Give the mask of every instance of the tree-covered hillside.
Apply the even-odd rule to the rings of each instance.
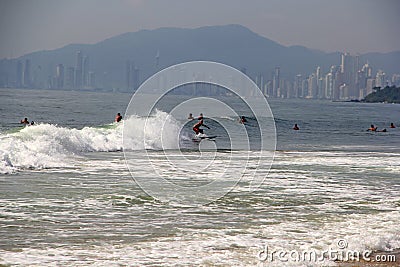
[[[365,102],[374,103],[379,102],[396,103],[400,103],[400,87],[396,88],[395,86],[390,87],[388,86],[383,89],[377,88],[376,87],[376,91],[366,96],[364,100]]]

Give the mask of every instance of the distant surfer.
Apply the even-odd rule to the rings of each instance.
[[[393,122],[390,124],[390,128],[396,128],[396,127]]]
[[[198,120],[200,121],[198,122],[193,126],[193,130],[197,136],[200,132],[200,134],[203,134],[203,130],[199,127],[203,126],[209,129],[211,129],[206,125],[204,123],[203,117],[200,117],[202,118]],[[202,116],[202,114],[200,115]]]
[[[297,124],[296,123],[293,127],[293,130],[297,130],[295,131],[300,130]]]
[[[28,125],[29,123],[28,119],[26,118],[25,118],[19,122],[22,124],[24,124]]]
[[[115,118],[115,122],[120,122],[122,119],[122,117],[120,113],[117,113],[116,117]]]
[[[375,127],[372,123],[370,127],[367,131],[371,131],[376,132],[378,127]]]
[[[193,113],[189,113],[188,120],[194,120],[194,118],[192,114]]]
[[[246,120],[245,116],[242,116],[239,118],[239,122],[243,124],[247,122],[247,118]]]
[[[36,123],[34,121],[31,121],[30,125],[32,126]]]

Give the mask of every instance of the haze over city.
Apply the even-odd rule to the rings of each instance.
[[[174,0],[170,1],[134,0],[104,1],[106,0],[70,1],[54,1],[50,0],[24,1],[2,0],[0,4],[0,58],[14,58],[35,51],[56,49],[71,43],[95,43],[122,33],[164,27],[174,27],[193,28],[212,25],[240,24],[263,36],[286,46],[299,45],[328,52],[340,51],[353,53],[386,52],[400,50],[400,36],[398,32],[400,4],[397,0],[380,1],[372,0],[344,0],[328,1],[312,0],[296,1],[292,0],[254,1],[225,0],[221,1],[190,1]]]

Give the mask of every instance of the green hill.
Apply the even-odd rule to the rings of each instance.
[[[384,102],[391,103],[400,103],[400,88],[396,88],[395,86],[390,87],[388,86],[383,89],[377,88],[376,87],[376,91],[370,94],[365,97],[364,101],[370,103]]]

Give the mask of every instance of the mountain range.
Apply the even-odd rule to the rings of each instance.
[[[23,62],[27,59],[31,59],[32,73],[37,69],[41,70],[38,79],[45,79],[49,76],[55,75],[57,64],[62,64],[66,67],[75,67],[77,51],[81,51],[82,55],[89,57],[90,70],[95,72],[98,81],[105,73],[111,87],[124,88],[126,79],[126,60],[132,60],[139,70],[141,81],[163,68],[178,63],[195,60],[209,60],[224,63],[239,69],[246,69],[249,76],[263,75],[266,79],[270,79],[275,67],[280,67],[282,77],[292,79],[297,74],[308,75],[320,66],[323,74],[328,72],[331,65],[340,65],[341,52],[328,53],[299,46],[285,46],[259,35],[240,25],[226,25],[224,26],[210,26],[193,29],[171,28],[161,28],[153,30],[142,30],[118,35],[95,44],[71,44],[58,49],[31,53],[15,59],[6,59],[0,60],[0,80],[12,81],[16,79],[17,60]],[[380,68],[388,74],[400,73],[400,51],[387,53],[367,53],[360,56],[362,62],[368,62],[375,72]],[[155,63],[158,54],[159,66]]]

